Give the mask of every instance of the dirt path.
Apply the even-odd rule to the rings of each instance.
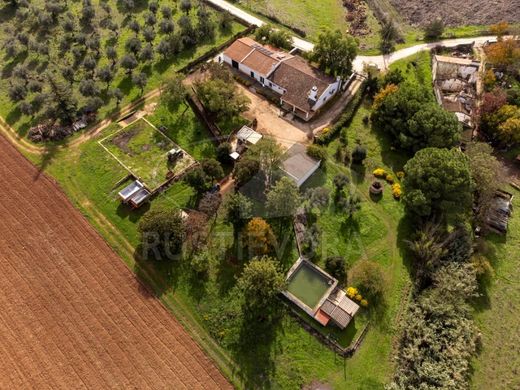
[[[150,100],[160,96],[160,89],[155,89],[144,95],[139,99],[124,107],[116,114],[110,116],[98,123],[92,128],[84,132],[79,136],[57,147],[58,149],[71,148],[77,147],[87,141],[95,137],[99,134],[112,123],[123,117],[137,108]],[[22,151],[31,154],[41,155],[46,153],[49,148],[46,146],[32,143],[25,138],[19,136],[16,130],[6,123],[4,119],[0,117],[0,134],[2,134]]]
[[[48,387],[67,388],[176,388],[181,389],[204,388],[232,388],[227,381],[194,341],[145,286],[139,282],[50,179],[41,174],[35,181],[37,169],[19,154],[4,138],[0,136],[0,173],[6,185],[0,195],[0,212],[2,216],[0,227],[0,290],[0,349],[4,358],[0,359],[0,388]]]

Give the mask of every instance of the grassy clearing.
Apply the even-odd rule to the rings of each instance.
[[[286,0],[256,1],[242,0],[239,5],[249,10],[265,15],[275,17],[283,23],[289,26],[297,28],[306,32],[309,39],[314,40],[320,31],[327,28],[332,29],[339,29],[344,32],[348,29],[348,24],[345,19],[346,11],[342,4],[341,0],[323,0],[319,1],[307,0],[294,0],[292,1]]]
[[[197,160],[215,157],[215,146],[210,142],[211,135],[204,125],[198,119],[193,111],[186,103],[175,107],[169,107],[164,104],[159,103],[152,115],[146,118],[157,127],[165,126],[165,134]]]
[[[508,389],[520,388],[520,373],[518,369],[520,365],[520,356],[517,351],[520,343],[520,334],[518,326],[518,315],[520,308],[520,192],[510,188],[508,191],[514,191],[514,214],[510,221],[509,230],[506,237],[495,235],[489,237],[487,241],[489,245],[489,257],[495,271],[495,276],[485,289],[482,297],[477,301],[475,316],[476,322],[482,334],[482,351],[474,362],[474,373],[472,388],[477,389],[501,388]]]

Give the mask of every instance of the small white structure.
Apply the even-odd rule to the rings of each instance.
[[[126,187],[121,190],[118,194],[122,201],[125,202],[129,201],[129,199],[133,197],[138,191],[144,187],[144,186],[139,180],[135,180],[130,184]]]
[[[264,87],[268,88],[280,96],[280,102],[282,107],[307,121],[329,100],[341,89],[342,79],[328,76],[319,70],[313,67],[303,58],[271,47],[262,45],[249,38],[245,37],[237,40],[222,53],[220,60],[260,83]]]
[[[139,180],[135,180],[129,185],[120,191],[118,195],[121,199],[123,203],[129,203],[133,208],[137,208],[141,206],[151,195],[151,193]]]
[[[301,187],[310,176],[320,167],[321,161],[311,157],[306,153],[305,146],[300,144],[295,144],[286,152],[286,158],[281,165],[281,170],[289,177],[294,180],[297,186]]]
[[[260,141],[263,135],[255,131],[249,127],[244,125],[237,133],[236,136],[237,140],[253,145]]]

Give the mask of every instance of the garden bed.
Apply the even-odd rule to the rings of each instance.
[[[156,189],[169,178],[174,175],[181,172],[193,163],[193,159],[186,152],[180,160],[173,162],[169,162],[167,154],[171,150],[178,147],[173,141],[144,118],[141,118],[119,131],[99,141],[100,145],[126,169],[136,178],[141,180],[152,192]]]

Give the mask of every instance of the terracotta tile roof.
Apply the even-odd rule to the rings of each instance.
[[[225,55],[238,62],[240,62],[254,49],[247,43],[249,42],[242,39],[238,39],[230,46],[224,51]]]
[[[318,310],[316,313],[314,318],[322,325],[325,326],[327,325],[330,319],[330,316],[329,316],[324,312],[322,310],[318,309]]]
[[[307,61],[300,57],[283,52],[269,46],[262,45],[249,38],[245,37],[237,40],[229,47],[224,52],[225,55],[235,61],[241,63],[260,75],[268,76],[269,80],[283,88],[287,91],[282,98],[286,102],[304,111],[310,112],[315,102],[308,100],[309,93],[313,87],[317,87],[318,98],[326,90],[328,86],[336,81],[333,77],[328,76],[310,65]]]
[[[280,61],[272,57],[257,50],[255,50],[245,58],[242,62],[242,64],[250,68],[257,73],[266,76],[270,73],[279,62]]]
[[[325,91],[330,84],[335,82],[335,79],[322,73],[317,69],[309,65],[305,60],[297,56],[295,56],[282,62],[270,76],[269,79],[270,80],[288,91],[282,97],[283,100],[305,111],[310,111],[315,102],[308,100],[309,93],[315,85],[318,90],[318,98]]]

